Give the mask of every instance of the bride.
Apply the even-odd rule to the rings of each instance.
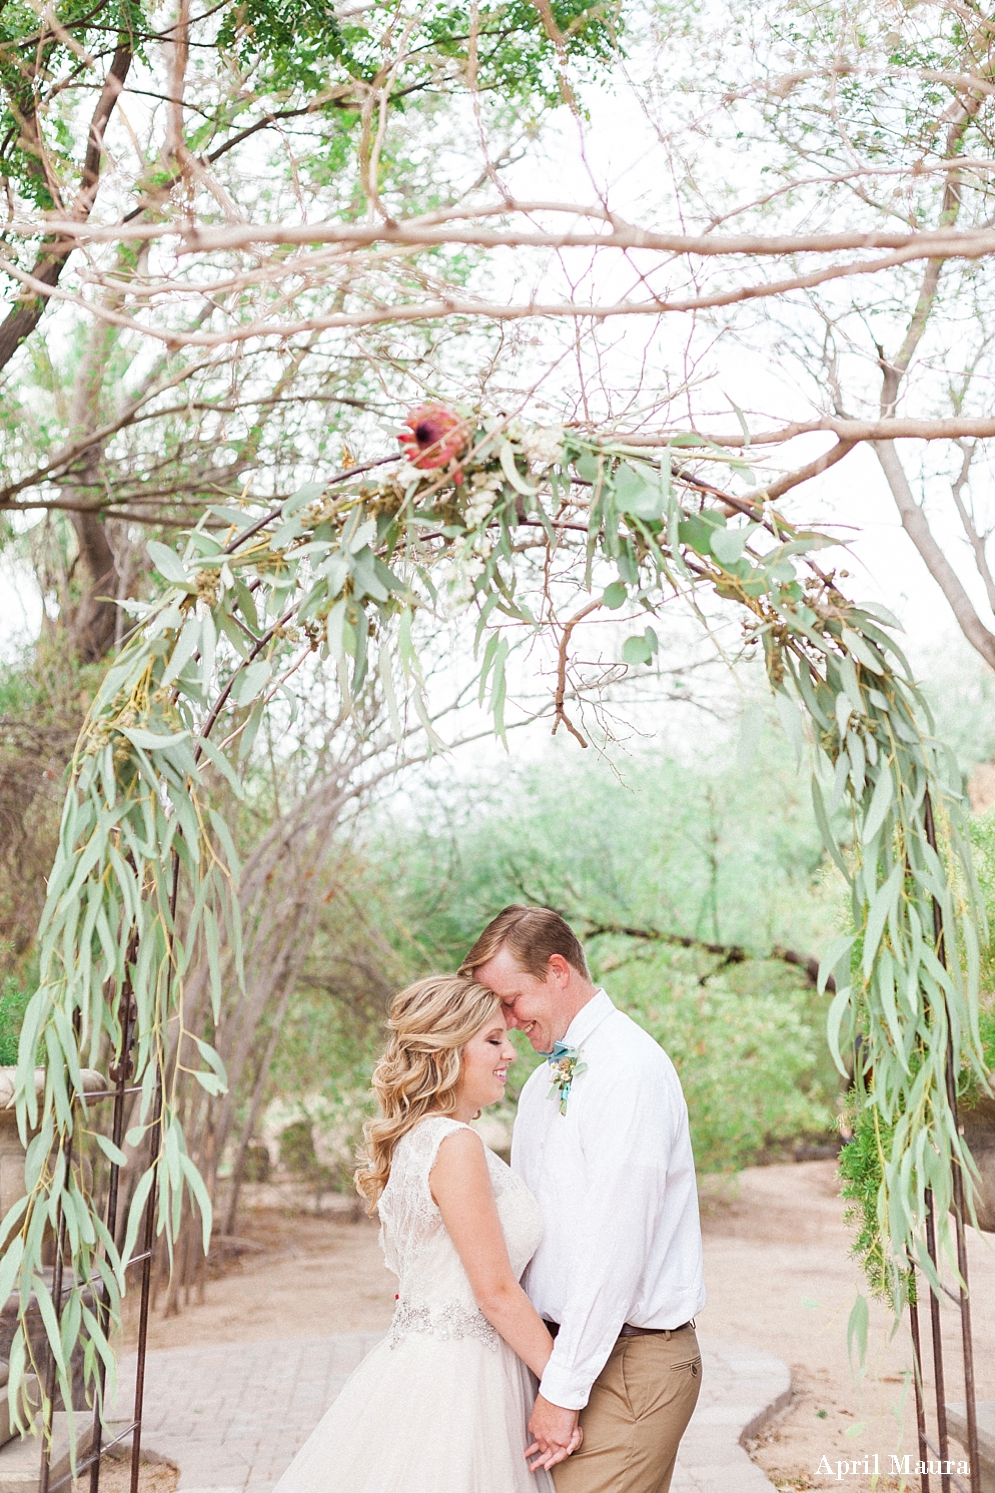
[[[430,977],[410,986],[394,999],[388,1025],[392,1034],[371,1081],[383,1115],[367,1125],[367,1164],[356,1173],[357,1185],[379,1212],[385,1264],[398,1276],[397,1304],[388,1336],[360,1364],[280,1481],[273,1493],[554,1493],[549,1468],[568,1453],[540,1455],[525,1430],[537,1385],[552,1349],[552,1338],[518,1282],[543,1232],[537,1203],[524,1184],[468,1125],[483,1107],[502,1098],[509,1064],[516,1058],[497,996],[467,977]]]

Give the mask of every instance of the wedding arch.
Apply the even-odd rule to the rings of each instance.
[[[261,719],[318,665],[334,670],[344,704],[375,690],[399,742],[418,729],[437,747],[417,645],[419,617],[456,609],[476,617],[474,676],[498,734],[504,734],[508,660],[515,638],[550,637],[558,658],[551,717],[581,739],[569,686],[569,650],[575,625],[600,608],[636,622],[622,652],[627,664],[649,663],[660,646],[651,620],[662,603],[714,596],[742,607],[747,637],[760,648],[779,717],[799,749],[809,739],[814,810],[828,851],[848,887],[851,930],[835,939],[820,968],[819,989],[833,988],[827,1038],[839,1069],[854,1062],[857,1102],[876,1124],[881,1172],[876,1207],[883,1276],[897,1314],[910,1305],[918,1352],[917,1270],[937,1295],[942,1268],[958,1279],[970,1358],[964,1223],[972,1217],[972,1161],[957,1127],[957,1076],[985,1073],[978,1027],[979,939],[984,919],[972,872],[959,774],[933,728],[886,611],[850,601],[817,557],[837,541],[821,530],[790,525],[752,481],[747,465],[690,431],[639,446],[588,432],[425,406],[410,419],[405,451],[306,485],[277,507],[215,507],[187,537],[182,550],[148,544],[164,589],[152,603],[132,606],[134,627],[103,680],[76,748],[40,935],[40,982],[23,1022],[17,1085],[17,1116],[27,1148],[27,1193],[0,1225],[0,1299],[19,1289],[22,1314],[10,1353],[11,1400],[37,1357],[25,1324],[31,1298],[37,1300],[53,1359],[48,1381],[69,1403],[73,1347],[85,1342],[85,1376],[99,1413],[128,1262],[144,1259],[144,1295],[155,1238],[172,1254],[187,1199],[211,1239],[211,1199],[186,1144],[176,1084],[192,1074],[207,1104],[227,1083],[208,1020],[188,1005],[185,978],[195,956],[207,963],[214,1021],[222,1004],[222,954],[241,979],[237,855],[230,827],[216,805],[217,783],[238,800]],[[96,1133],[81,1071],[103,1061],[134,1104],[133,1124],[109,1137]],[[89,1134],[110,1164],[116,1210],[118,1169],[131,1161],[126,1222],[104,1214],[73,1155]],[[542,606],[528,604],[518,578],[539,557]],[[44,1239],[57,1236],[55,1282],[43,1273]],[[702,458],[725,469],[725,487],[701,479]],[[850,1330],[867,1332],[859,1301]],[[926,1455],[920,1397],[920,1451]]]

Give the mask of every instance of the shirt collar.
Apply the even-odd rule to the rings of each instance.
[[[594,997],[582,1007],[571,1023],[562,1040],[572,1047],[580,1048],[590,1037],[596,1029],[616,1008],[605,990],[598,988]]]

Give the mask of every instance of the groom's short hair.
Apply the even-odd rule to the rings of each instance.
[[[470,976],[506,946],[523,970],[538,979],[546,980],[550,955],[559,954],[580,974],[590,979],[583,947],[573,931],[558,912],[543,906],[510,905],[506,907],[489,923],[466,956],[460,968],[460,974]]]

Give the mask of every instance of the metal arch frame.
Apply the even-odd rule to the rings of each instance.
[[[51,1481],[52,1421],[55,1386],[55,1358],[50,1354],[45,1391],[39,1493],[55,1493],[89,1470],[89,1493],[98,1493],[102,1459],[114,1448],[131,1437],[130,1493],[138,1493],[152,1263],[155,1251],[154,1223],[156,1194],[153,1186],[146,1201],[142,1231],[143,1249],[124,1264],[126,1270],[141,1264],[141,1288],[135,1386],[132,1420],[129,1425],[109,1442],[104,1442],[101,1409],[106,1372],[103,1360],[98,1358],[99,1396],[95,1397],[92,1441],[86,1457],[56,1481]],[[126,1097],[140,1091],[140,1086],[127,1083],[133,1069],[131,1056],[137,1013],[129,978],[125,980],[120,999],[121,1052],[108,1072],[114,1087],[86,1094],[87,1103],[113,1099],[112,1141],[120,1151],[124,1132]],[[56,1221],[56,1243],[53,1273],[53,1296],[57,1321],[61,1321],[63,1298],[62,1284],[67,1260],[66,1228],[60,1205]],[[106,1222],[111,1240],[117,1236],[120,1166],[112,1160],[109,1171]],[[154,1167],[158,1159],[163,1081],[161,1064],[158,1069],[150,1137],[149,1165]],[[96,1275],[89,1281],[96,1293],[96,1314],[105,1330],[109,1318],[108,1290],[101,1279]],[[66,1165],[71,1164],[72,1136],[66,1147]]]
[[[939,1475],[941,1493],[951,1493],[952,1485],[960,1493],[981,1493],[981,1474],[965,1222],[965,1190],[962,1166],[955,1158],[952,1163],[952,1185],[958,1279],[957,1298],[960,1312],[962,1361],[965,1390],[969,1481],[967,1486],[957,1475],[943,1470],[942,1464],[950,1461],[946,1405],[945,1374],[938,1291],[930,1284],[930,1321],[938,1446],[934,1446],[927,1433],[922,1372],[922,1350],[918,1304],[918,1279],[913,1261],[909,1261],[911,1284],[909,1308],[914,1365],[917,1435],[920,1462],[925,1468],[933,1451],[942,1465]],[[947,1024],[948,1041],[945,1059],[946,1090],[955,1126],[959,1130],[956,1066],[949,1020]],[[935,1206],[932,1191],[927,1192],[926,1244],[934,1275],[938,1279]],[[947,959],[941,908],[934,895],[932,903],[935,949],[940,962],[946,967]],[[923,808],[928,842],[935,852],[937,846],[931,798],[927,789]],[[920,1473],[921,1493],[931,1493],[929,1471]]]
[[[939,1475],[941,1493],[949,1493],[952,1487],[959,1493],[982,1493],[970,1304],[967,1275],[966,1239],[963,1209],[963,1176],[955,1163],[954,1186],[954,1205],[959,1281],[958,1302],[961,1320],[962,1358],[965,1387],[969,1483],[965,1484],[957,1474],[941,1469]],[[946,1402],[944,1353],[942,1342],[938,1292],[930,1286],[930,1329],[936,1409],[937,1445],[928,1436],[922,1370],[922,1346],[917,1295],[918,1276],[910,1259],[910,1274],[913,1285],[909,1307],[911,1336],[913,1349],[917,1436],[920,1462],[926,1467],[932,1453],[942,1463],[950,1463]],[[935,1270],[937,1262],[934,1200],[930,1192],[926,1228],[927,1251]],[[930,1472],[919,1473],[921,1493],[931,1493]]]

